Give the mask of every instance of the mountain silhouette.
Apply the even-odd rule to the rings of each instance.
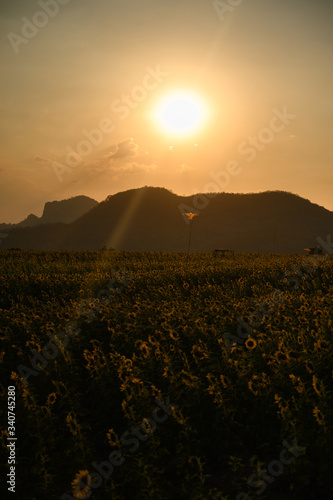
[[[24,220],[16,224],[0,224],[0,230],[5,232],[16,227],[33,227],[42,224],[62,222],[65,223],[71,223],[98,204],[96,200],[86,196],[81,195],[64,200],[45,203],[43,213],[41,217],[31,214]]]
[[[50,223],[28,228],[14,228],[7,237],[1,241],[0,248],[12,248],[54,250],[97,250],[104,247],[119,250],[152,251],[187,251],[190,227],[187,218],[181,214],[187,212],[196,212],[200,214],[192,221],[191,251],[211,251],[217,248],[228,248],[240,252],[304,253],[304,249],[317,246],[317,236],[325,239],[333,230],[333,213],[324,208],[294,194],[282,191],[270,191],[259,193],[241,194],[221,193],[214,195],[178,196],[166,188],[146,187],[128,190],[108,197],[71,223]]]

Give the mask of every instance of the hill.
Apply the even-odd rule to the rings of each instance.
[[[66,200],[49,202],[45,204],[43,213],[41,219],[42,224],[49,223],[56,223],[60,222],[65,223],[70,223],[74,221],[90,210],[98,204],[97,201],[89,197],[80,195]]]
[[[42,224],[63,222],[61,223],[71,223],[98,204],[98,202],[89,197],[80,195],[80,196],[73,197],[65,200],[49,202],[45,203],[43,213],[41,217],[31,214],[24,220],[16,224],[5,224],[7,223],[0,224],[0,231],[7,232],[15,228],[34,227]]]
[[[305,248],[318,245],[316,239],[320,235],[324,240],[333,230],[333,213],[297,195],[282,191],[269,191],[261,193],[241,194],[220,193],[216,195],[179,196],[163,188],[146,187],[121,192],[111,196],[71,223],[46,224],[32,228],[21,228],[12,230],[7,238],[2,241],[1,248],[18,247],[24,249],[96,250],[106,246],[120,250],[153,251],[187,251],[190,226],[181,212],[196,212],[201,214],[193,220],[191,244],[191,251],[211,251],[215,248],[229,248],[239,252],[257,252],[302,253]]]

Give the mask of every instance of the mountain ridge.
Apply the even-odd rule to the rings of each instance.
[[[231,248],[237,252],[300,253],[306,248],[316,246],[318,237],[326,238],[333,230],[333,212],[298,195],[284,191],[267,191],[259,193],[238,194],[230,193],[200,193],[188,196],[180,196],[164,188],[146,186],[120,192],[109,196],[103,201],[95,205],[71,223],[44,224],[31,228],[18,228],[10,231],[10,235],[1,242],[0,248],[19,248],[49,250],[97,250],[103,248],[113,248],[117,250],[156,251],[186,251],[188,247],[189,233],[189,224],[184,212],[196,212],[200,214],[192,221],[191,251],[211,251],[215,248]]]
[[[69,223],[74,221],[94,206],[98,204],[96,200],[84,195],[79,195],[64,200],[48,202],[44,204],[43,212],[41,218],[33,214],[29,214],[24,220],[16,224],[12,224],[0,223],[0,231],[5,231],[20,227],[33,227],[42,224],[62,222]]]

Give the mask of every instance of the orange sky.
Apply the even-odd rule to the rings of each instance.
[[[333,211],[332,191],[333,179],[331,138],[333,130],[332,67],[333,43],[333,3],[327,0],[264,0],[232,1],[175,0],[164,2],[143,0],[137,4],[121,0],[43,0],[32,2],[20,1],[1,7],[0,22],[1,33],[0,48],[3,71],[0,104],[1,149],[0,176],[0,222],[19,222],[30,213],[41,214],[45,202],[83,194],[100,201],[110,194],[144,185],[163,186],[178,194],[189,194],[207,191],[216,177],[221,178],[221,190],[229,192],[256,192],[275,189],[291,191]],[[169,134],[153,116],[159,102],[173,92],[178,90],[199,95],[208,110],[207,122],[197,132],[185,136]]]

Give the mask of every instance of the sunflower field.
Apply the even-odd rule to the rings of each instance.
[[[120,252],[107,250],[91,252],[8,251],[0,251],[1,417],[1,497],[23,500],[83,499],[140,500],[217,500],[288,499],[328,500],[333,498],[332,472],[333,468],[333,256],[322,256],[250,254],[220,255],[197,253]]]

